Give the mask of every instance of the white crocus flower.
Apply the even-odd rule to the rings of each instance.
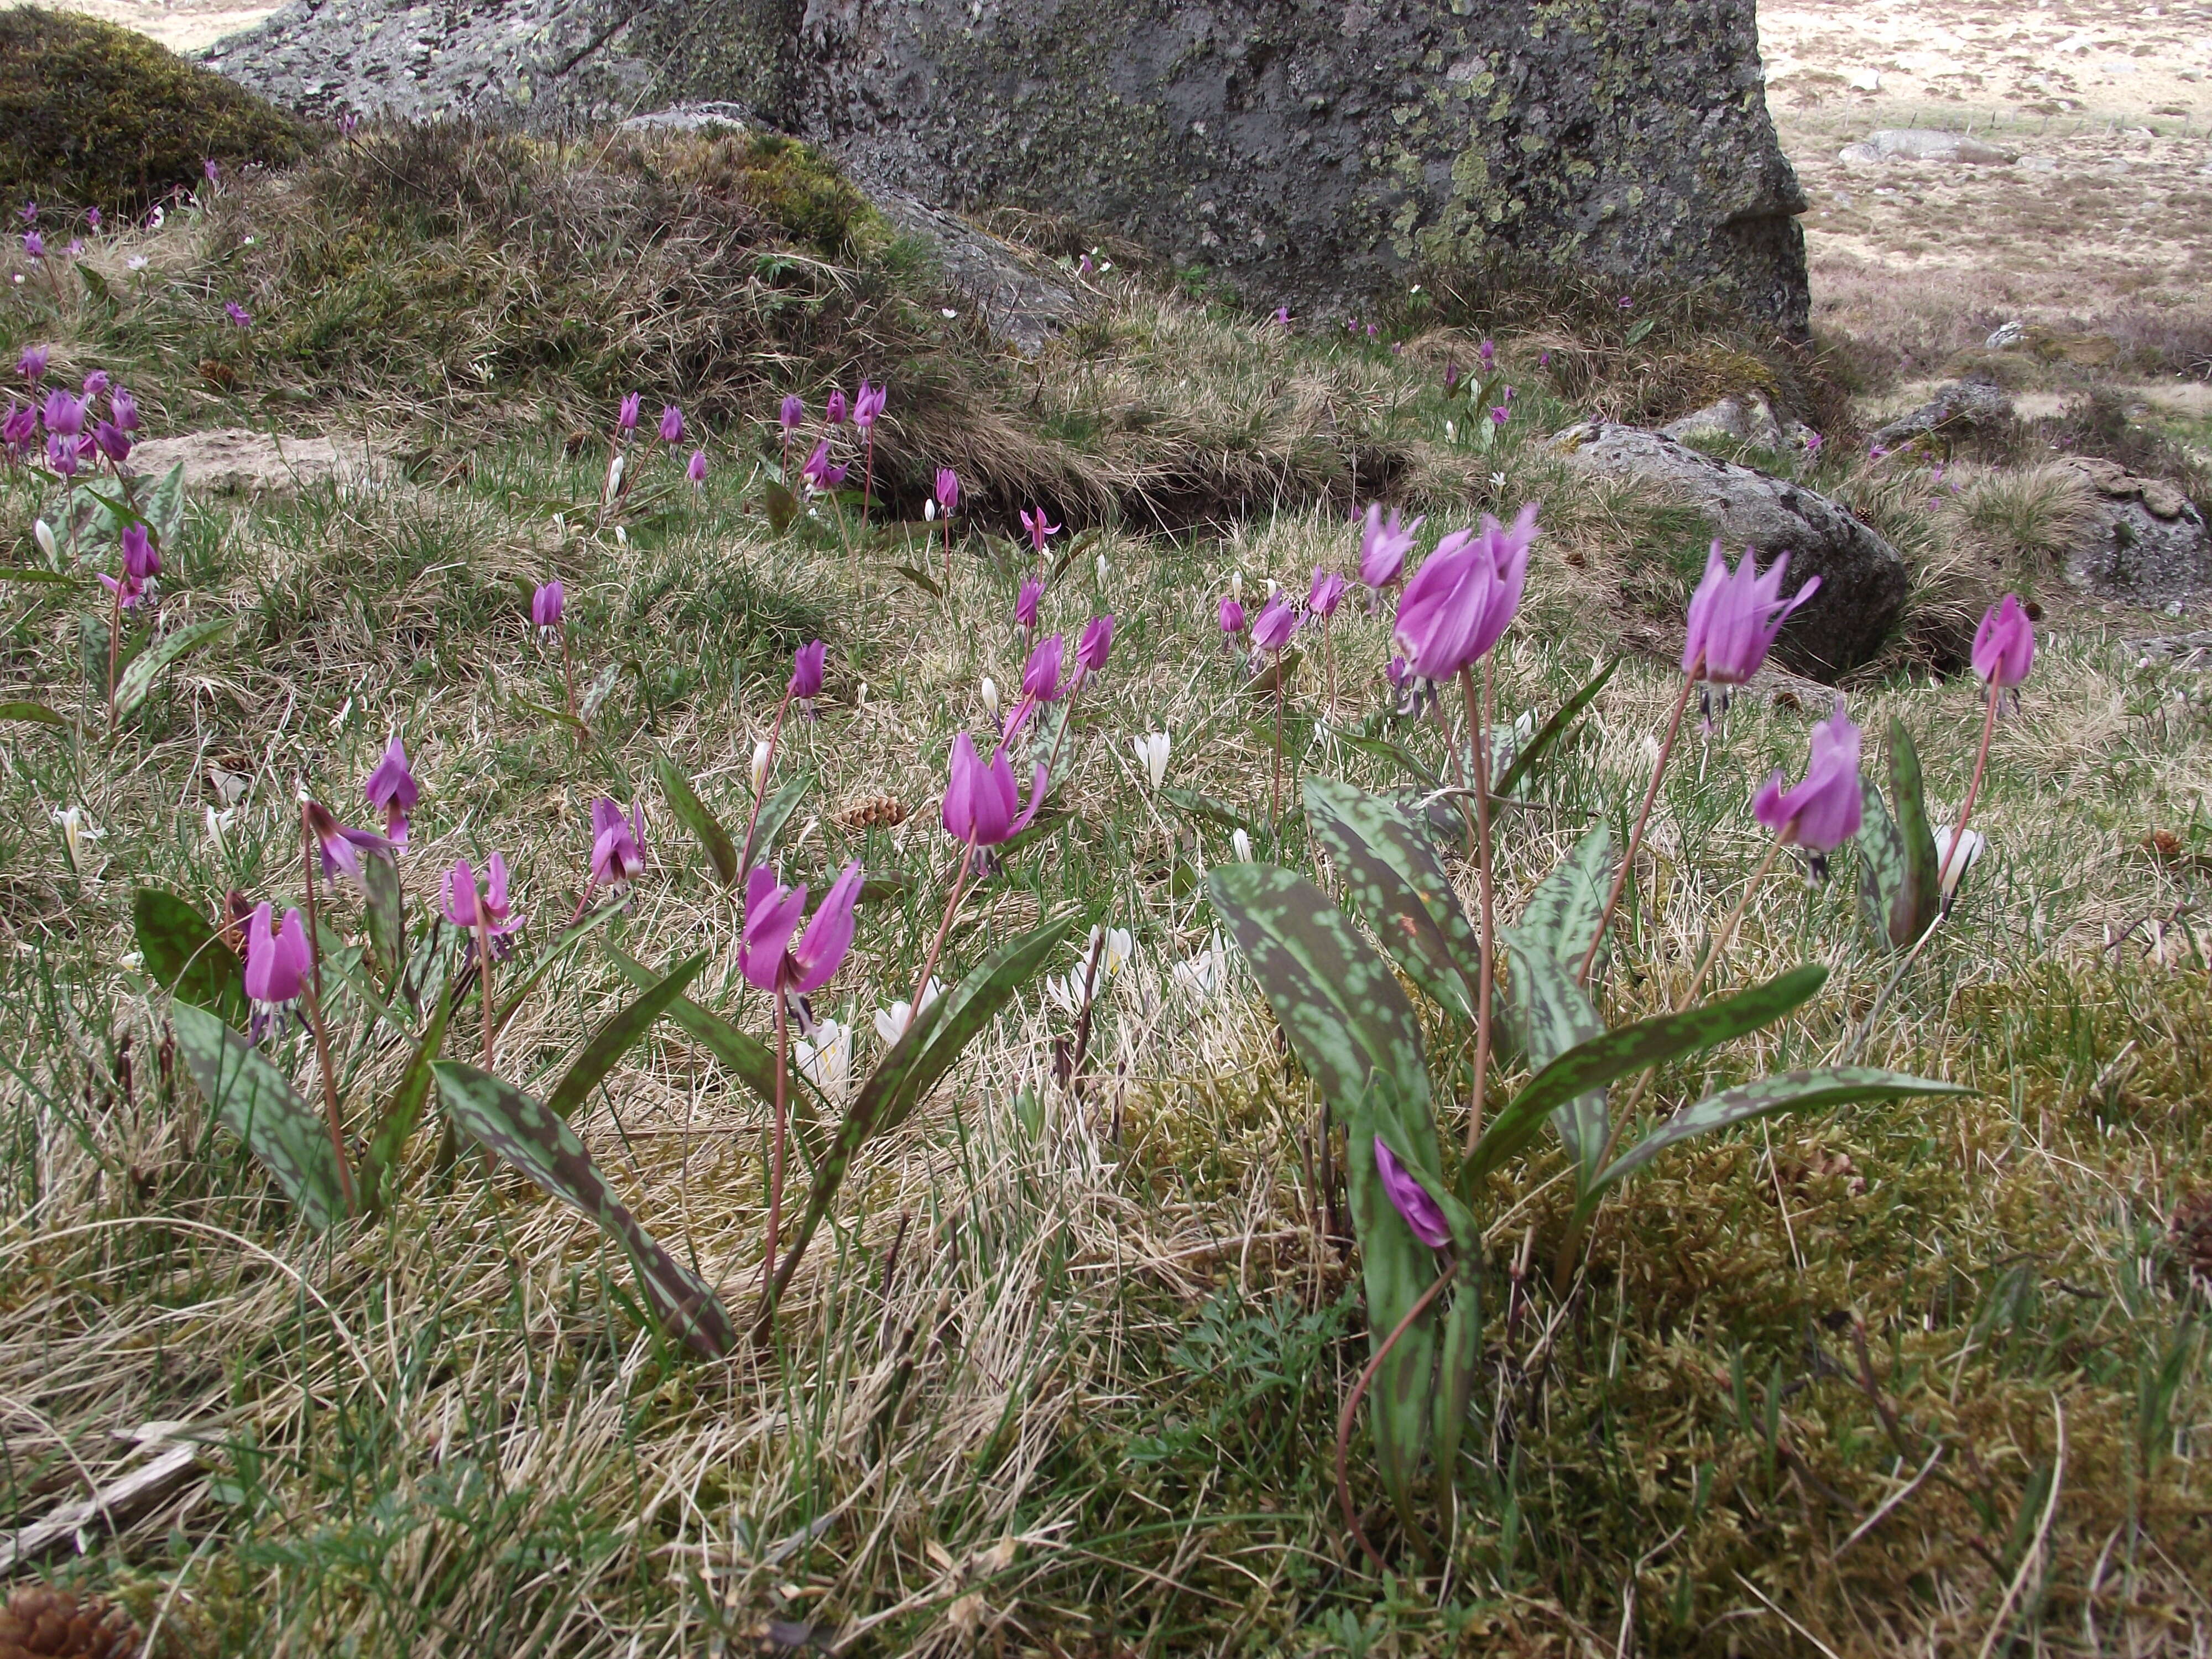
[[[1254,858],[1254,853],[1249,836],[1243,828],[1233,830],[1231,839],[1233,851],[1237,860],[1241,862],[1252,862]]]
[[[52,526],[42,518],[34,521],[33,532],[35,541],[51,564],[58,564],[59,552],[56,537]]]
[[[925,522],[933,522],[937,517],[936,504],[933,499],[925,500]]]
[[[212,849],[217,857],[227,856],[228,849],[224,831],[235,817],[238,809],[234,805],[219,811],[212,805],[205,807],[205,823],[206,833]]]
[[[1157,790],[1163,786],[1172,750],[1171,738],[1166,731],[1160,731],[1132,740],[1133,750],[1143,767],[1151,787]]]
[[[875,1030],[886,1044],[895,1044],[906,1031],[915,1011],[912,1005],[902,1000],[894,1001],[888,1009],[878,1009],[874,1015]],[[926,986],[921,999],[921,1006],[926,1008],[941,995],[944,988],[940,981],[933,975]]]
[[[1212,933],[1206,945],[1188,960],[1174,965],[1174,981],[1190,993],[1197,1001],[1205,1002],[1224,984],[1227,971],[1228,947],[1218,928]]]
[[[981,680],[980,695],[986,714],[994,722],[998,720],[1000,709],[1000,694],[994,680],[988,676]]]
[[[853,1044],[853,1029],[830,1018],[817,1022],[811,1040],[802,1036],[794,1044],[799,1072],[829,1097],[838,1098],[845,1093],[850,1079]]]
[[[1243,589],[1243,580],[1240,570],[1232,572],[1230,580],[1231,596],[1241,603]]]
[[[1454,421],[1448,418],[1444,422],[1444,432],[1448,441],[1455,441],[1455,424]]]
[[[55,811],[52,815],[52,820],[62,830],[68,858],[74,872],[82,878],[88,877],[86,842],[102,837],[104,831],[85,822],[82,807],[72,805]]]
[[[1096,556],[1096,567],[1097,580],[1102,586],[1108,581],[1110,571],[1110,566],[1105,554],[1102,551]]]
[[[1070,1016],[1079,1015],[1085,1001],[1086,981],[1091,981],[1089,1000],[1095,1001],[1103,995],[1109,981],[1119,972],[1133,954],[1133,938],[1127,929],[1110,929],[1103,933],[1095,925],[1082,951],[1080,963],[1063,976],[1049,976],[1044,982],[1045,994],[1051,1002]],[[1096,952],[1095,981],[1092,963]]]
[[[753,788],[757,797],[763,793],[767,779],[772,751],[769,742],[765,738],[756,741],[751,761],[750,777]]]
[[[1936,830],[1934,836],[1938,868],[1942,872],[1941,890],[1942,901],[1948,906],[1966,872],[1978,860],[1988,846],[1987,838],[1981,833],[1971,829],[1965,830],[1956,860],[1950,859],[1955,827],[1948,825]]]

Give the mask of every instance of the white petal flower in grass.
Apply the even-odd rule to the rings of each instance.
[[[1171,737],[1163,730],[1132,740],[1133,751],[1144,769],[1150,786],[1156,790],[1163,786],[1172,750]]]
[[[915,1010],[908,1001],[902,1000],[893,1002],[888,1009],[878,1008],[874,1014],[875,1028],[879,1036],[887,1045],[896,1042],[904,1033],[912,1018]],[[941,995],[944,988],[940,981],[933,975],[924,990],[920,1005],[926,1008]]]

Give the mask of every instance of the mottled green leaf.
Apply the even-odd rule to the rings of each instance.
[[[707,955],[702,951],[683,961],[662,978],[601,1023],[545,1102],[546,1109],[562,1119],[571,1118],[623,1056],[680,995],[706,963]]]
[[[1938,860],[1933,835],[1925,810],[1923,777],[1913,739],[1902,720],[1893,717],[1889,728],[1887,763],[1897,829],[1905,846],[1906,881],[1902,896],[1909,908],[1909,922],[1903,915],[1892,915],[1892,936],[1899,949],[1907,947],[1936,922],[1941,908]],[[1900,932],[1900,922],[1910,931]]]
[[[1273,701],[1279,685],[1286,690],[1302,659],[1301,651],[1292,646],[1271,659],[1267,665],[1248,682],[1245,689],[1249,697]]]
[[[1622,659],[1617,656],[1611,659],[1535,732],[1525,747],[1522,748],[1494,784],[1493,794],[1509,797],[1611,679]]]
[[[1336,741],[1352,750],[1388,760],[1407,772],[1431,791],[1443,787],[1440,777],[1400,744],[1381,738],[1347,732],[1334,733]]]
[[[1174,786],[1164,786],[1157,793],[1160,798],[1191,816],[1212,821],[1231,829],[1243,828],[1249,833],[1259,833],[1259,823],[1235,807],[1213,797],[1189,788]]]
[[[116,718],[119,720],[134,713],[149,696],[161,674],[181,659],[226,635],[233,625],[232,619],[220,618],[192,624],[164,636],[139,653],[118,678],[116,689]]]
[[[913,564],[900,562],[893,567],[896,573],[919,589],[934,598],[943,598],[944,590],[939,582],[927,572]]]
[[[1807,964],[1722,1000],[1613,1030],[1577,1045],[1541,1069],[1489,1126],[1470,1159],[1478,1178],[1499,1166],[1533,1138],[1544,1115],[1563,1103],[1628,1073],[1717,1045],[1769,1024],[1807,1000],[1826,981],[1828,970],[1821,964]]]
[[[1863,1066],[1784,1072],[1715,1094],[1675,1114],[1606,1169],[1598,1185],[1607,1187],[1636,1172],[1667,1149],[1700,1134],[1786,1110],[1836,1105],[1865,1100],[1929,1096],[1966,1096],[1979,1092],[1968,1086]]]
[[[283,1073],[252,1044],[214,1014],[189,1002],[175,1000],[169,1010],[179,1053],[200,1090],[223,1121],[269,1170],[311,1226],[319,1231],[329,1228],[346,1212],[340,1176],[325,1119],[299,1096]]]
[[[807,780],[801,776],[787,781],[761,805],[748,846],[742,856],[740,876],[746,874],[754,867],[771,863],[775,842],[807,791]]]
[[[31,701],[0,702],[0,722],[37,723],[66,729],[72,724],[67,718],[46,705]]]
[[[763,499],[764,507],[775,532],[780,535],[787,531],[799,512],[799,502],[791,490],[780,483],[769,482],[763,486]]]
[[[591,1218],[621,1243],[629,1255],[661,1328],[708,1358],[726,1354],[735,1343],[735,1333],[711,1288],[669,1255],[612,1193],[573,1127],[545,1106],[487,1073],[458,1062],[439,1061],[433,1066],[445,1108],[459,1127],[550,1194]]]
[[[1480,975],[1480,942],[1431,843],[1400,808],[1338,781],[1309,777],[1303,785],[1304,805],[1314,837],[1335,860],[1356,907],[1393,958],[1427,994],[1470,1023],[1475,1021]]]
[[[1515,1011],[1514,1024],[1533,1067],[1544,1068],[1571,1049],[1603,1034],[1604,1027],[1583,987],[1574,977],[1574,964],[1560,961],[1541,948],[1516,949],[1514,954],[1511,1005]],[[1587,1190],[1605,1153],[1611,1127],[1605,1088],[1598,1087],[1581,1093],[1551,1110],[1551,1122],[1576,1164],[1577,1189]]]
[[[452,1008],[451,1000],[441,994],[434,1000],[430,1020],[384,1108],[375,1130],[360,1161],[359,1175],[365,1212],[374,1216],[394,1194],[386,1193],[386,1185],[404,1157],[405,1146],[421,1117],[433,1080],[433,1064],[437,1060]]]
[[[43,569],[34,567],[0,567],[0,580],[34,585],[81,586],[88,585],[85,578],[70,574]]]
[[[364,915],[370,952],[375,967],[386,987],[397,988],[399,969],[406,959],[405,926],[403,892],[395,860],[374,853],[361,859],[365,899]]]
[[[718,879],[726,886],[735,884],[740,875],[738,847],[726,829],[700,798],[682,770],[664,755],[655,755],[653,765],[672,811],[701,843]]]
[[[157,548],[166,555],[173,557],[182,534],[185,501],[184,464],[179,460],[155,486],[149,496],[144,498],[143,517]]]
[[[870,1138],[900,1124],[1015,994],[1042,970],[1075,921],[1075,911],[1054,916],[989,955],[949,991],[917,1013],[857,1091],[816,1172],[808,1199],[763,1306],[770,1312],[833,1201],[855,1155]]]
[[[1605,895],[1612,873],[1609,827],[1601,822],[1588,831],[1530,898],[1520,918],[1504,937],[1515,953],[1540,950],[1571,968],[1577,968],[1602,917]]]
[[[149,975],[173,996],[214,1011],[223,1024],[244,1024],[250,1012],[243,986],[241,963],[207,918],[182,898],[158,889],[139,888],[133,896],[132,915],[138,949]]]

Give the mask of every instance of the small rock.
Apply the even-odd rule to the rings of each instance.
[[[1767,399],[1756,393],[1733,394],[1661,428],[1662,434],[1684,443],[1701,440],[1723,439],[1777,452],[1785,447],[1788,440]]]
[[[2010,398],[1999,386],[1983,381],[1949,382],[1937,388],[1929,401],[1917,409],[1884,425],[1872,434],[1872,446],[1890,450],[1924,435],[1953,436],[1991,427],[2010,418],[2014,411]]]
[[[279,437],[249,429],[227,428],[145,441],[133,448],[126,465],[134,475],[160,477],[181,461],[186,489],[200,493],[256,495],[286,492],[321,483],[363,477],[373,459],[368,446],[355,440]]]
[[[1668,487],[1699,511],[1733,560],[1747,545],[1757,548],[1763,562],[1785,551],[1790,555],[1790,586],[1814,574],[1822,578],[1821,590],[1786,624],[1776,647],[1784,665],[1826,680],[1871,659],[1901,612],[1909,585],[1905,566],[1896,550],[1850,513],[1815,492],[1758,470],[1721,461],[1656,432],[1599,421],[1577,424],[1553,435],[1551,443],[1570,465],[1603,476],[1644,480]]]
[[[694,132],[717,128],[730,128],[743,131],[752,126],[750,114],[742,105],[725,100],[710,101],[679,106],[634,116],[619,123],[619,131],[670,131]]]
[[[2041,173],[2056,173],[2059,169],[2059,165],[2056,158],[2038,155],[2027,155],[2021,157],[2017,164],[2022,170]]]
[[[2013,165],[2018,155],[1960,133],[1933,129],[1879,130],[1861,143],[1847,147],[1838,156],[1848,163],[1863,164],[1871,161],[1910,160],[1974,165]]]
[[[2079,476],[2092,492],[2095,507],[2082,538],[2066,556],[2067,580],[2103,598],[2180,615],[2183,606],[2212,595],[2212,535],[2201,512],[2178,487],[2167,481],[2141,477],[2110,460],[2075,455],[2057,464]]]
[[[2019,343],[2025,338],[2027,331],[2025,322],[2013,319],[2002,325],[1985,338],[1985,349],[2001,350]]]
[[[1881,83],[1881,77],[1879,71],[1872,70],[1858,70],[1851,72],[1847,78],[1849,85],[1855,90],[1875,92],[1880,89]]]

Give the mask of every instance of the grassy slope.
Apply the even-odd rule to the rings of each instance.
[[[164,612],[242,618],[237,645],[191,665],[110,754],[14,726],[0,773],[1,1084],[16,1223],[0,1285],[9,1508],[25,1517],[123,1464],[112,1435],[153,1419],[210,1425],[214,1479],[65,1569],[205,1626],[226,1651],[708,1651],[712,1633],[805,1620],[856,1637],[859,1651],[957,1650],[981,1632],[1012,1651],[1977,1649],[2002,1625],[2052,1648],[2201,1644],[2209,1571],[2195,1426],[2207,1416],[2191,1309],[2164,1222],[2207,1152],[2204,963],[2177,915],[2200,881],[2212,769],[2197,677],[2135,660],[2086,626],[2047,640],[2022,704],[2000,727],[1979,820],[1996,848],[1955,921],[1881,1006],[1865,1048],[1876,1061],[1966,1079],[1987,1091],[1964,1105],[1877,1107],[1729,1138],[1662,1164],[1599,1224],[1589,1278],[1566,1301],[1538,1278],[1494,1309],[1449,1577],[1378,1583],[1346,1560],[1328,1500],[1334,1411],[1364,1352],[1340,1249],[1321,1233],[1310,1183],[1312,1110],[1247,985],[1202,1000],[1173,975],[1210,929],[1183,871],[1230,856],[1224,829],[1188,820],[1144,787],[1128,741],[1164,726],[1176,742],[1171,779],[1265,816],[1268,740],[1220,653],[1210,616],[1231,569],[1298,587],[1317,559],[1349,562],[1340,501],[1361,447],[1392,446],[1401,489],[1439,514],[1543,495],[1558,532],[1543,546],[1501,682],[1507,708],[1554,707],[1622,630],[1661,642],[1695,534],[1626,495],[1576,490],[1532,452],[1469,459],[1418,365],[1467,343],[1431,335],[1408,350],[1289,342],[1135,289],[1022,370],[979,359],[970,341],[925,331],[891,359],[896,431],[936,430],[909,385],[959,390],[1001,433],[1001,453],[1096,479],[1128,526],[1137,460],[1181,465],[1227,499],[1222,457],[1316,447],[1282,504],[1222,539],[1108,524],[1047,601],[1048,623],[1079,628],[1095,605],[1120,617],[1115,659],[1085,696],[1060,794],[1067,823],[981,890],[949,947],[968,963],[1048,906],[1071,902],[1133,929],[1139,955],[1109,989],[1079,1101],[1052,1081],[1067,1020],[1034,995],[932,1106],[863,1164],[772,1350],[721,1366],[665,1364],[623,1303],[629,1270],[569,1212],[468,1165],[441,1174],[426,1136],[387,1222],[332,1248],[290,1228],[273,1192],[160,1060],[157,1013],[125,958],[129,892],[152,880],[208,902],[231,886],[282,899],[297,882],[289,800],[295,776],[356,802],[387,726],[404,730],[425,787],[407,878],[500,848],[540,940],[574,902],[592,795],[672,753],[726,818],[740,817],[782,652],[818,627],[833,644],[823,719],[794,729],[787,763],[815,780],[787,869],[817,882],[848,855],[919,878],[865,916],[854,957],[823,999],[874,1050],[870,1013],[907,992],[933,922],[945,845],[933,809],[951,731],[983,718],[975,686],[1018,680],[1018,565],[979,534],[963,543],[948,602],[822,524],[778,538],[743,498],[769,399],[744,377],[883,368],[848,338],[777,367],[734,365],[715,474],[696,501],[656,461],[631,534],[556,527],[545,503],[590,498],[597,448],[560,440],[609,388],[391,390],[398,372],[340,383],[430,454],[406,477],[290,501],[196,502]],[[590,1109],[586,1133],[617,1184],[658,1233],[742,1303],[763,1214],[759,1112],[665,1028]],[[1799,765],[1820,710],[1743,698],[1677,768],[1627,937],[1615,1018],[1657,1006],[1762,850],[1743,802],[1774,764]],[[284,203],[240,198],[155,249],[167,278],[115,318],[17,314],[17,335],[135,369],[163,429],[313,405],[339,395],[270,348],[239,380],[195,379],[242,226],[264,214],[261,258],[284,259]],[[1718,1073],[1821,1054],[1856,1032],[1893,972],[1856,927],[1848,886],[1777,880],[1755,902],[1730,970],[1740,980],[1808,957],[1830,963],[1831,987],[1797,1019],[1716,1062]],[[1632,662],[1548,775],[1507,822],[1509,915],[1589,815],[1632,807],[1672,691],[1664,665]],[[702,997],[755,1030],[728,907],[665,812],[626,927],[635,953],[712,952]],[[602,719],[602,757],[510,699],[558,696],[514,579],[566,576],[586,672],[632,661]],[[1861,720],[1901,714],[1918,733],[1938,800],[1956,805],[1978,719],[1971,688],[1900,670],[1855,691]],[[599,959],[557,971],[503,1048],[507,1074],[544,1088],[620,992]],[[64,599],[12,595],[4,695],[86,696]],[[1558,1236],[1555,1153],[1499,1180],[1496,1281]],[[1347,607],[1336,631],[1343,720],[1374,702],[1384,625]],[[1290,699],[1299,769],[1390,783],[1316,726],[1319,677]],[[386,1044],[343,1044],[348,1101],[366,1115],[402,1056]],[[221,846],[204,830],[210,762],[252,779]],[[75,801],[104,833],[81,877],[48,814]],[[26,562],[40,495],[12,476],[0,509]],[[847,830],[841,808],[888,793],[913,815],[898,829]],[[1965,521],[1895,501],[1954,552]],[[927,444],[894,441],[893,477],[919,478]],[[1692,1098],[1704,1075],[1662,1074],[1656,1099]],[[1039,475],[1012,465],[988,514]],[[306,296],[257,290],[265,319]],[[2154,830],[2179,836],[2162,860],[2138,845]]]

